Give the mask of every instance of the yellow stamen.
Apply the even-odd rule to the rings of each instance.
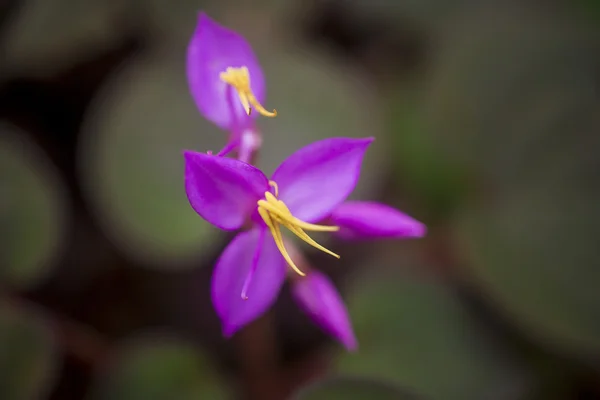
[[[273,181],[269,181],[269,185],[274,188],[275,193],[275,197],[278,197],[279,192],[277,183]]]
[[[296,218],[291,213],[285,204],[279,200],[270,192],[265,192],[265,196],[266,200],[259,200],[258,205],[268,210],[272,214],[278,217],[282,220],[282,224],[288,224],[297,226],[302,229],[311,231],[330,232],[338,231],[340,227],[334,226],[326,226],[307,223]]]
[[[295,265],[284,246],[283,241],[282,235],[279,226],[273,221],[272,221],[267,211],[259,207],[258,211],[261,216],[270,230],[276,244],[276,245],[286,261],[295,272],[302,276],[306,275]]]
[[[245,66],[240,67],[242,68],[227,67],[225,71],[220,73],[220,79],[224,82],[232,86],[237,92],[239,99],[248,115],[250,115],[253,108],[258,111],[261,115],[269,117],[275,117],[278,111],[274,110],[271,112],[265,109],[256,98],[251,89],[249,69]]]
[[[265,192],[265,198],[258,201],[258,211],[260,215],[269,229],[279,250],[290,267],[301,276],[305,275],[294,263],[284,246],[283,239],[280,227],[282,225],[308,244],[318,249],[339,259],[339,255],[327,249],[312,239],[304,230],[313,231],[329,232],[338,231],[340,227],[334,226],[326,226],[307,223],[294,217],[283,201],[277,199],[278,193],[278,187],[275,182],[269,181],[270,186],[274,188],[275,194],[269,192]]]

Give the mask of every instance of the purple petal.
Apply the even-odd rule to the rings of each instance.
[[[279,197],[296,217],[307,222],[315,222],[321,220],[332,212],[335,207],[345,200],[355,187],[359,177],[361,165],[365,151],[374,138],[357,139],[345,138],[332,138],[315,142],[299,150],[286,159],[278,168],[273,175],[272,179],[279,185]]]
[[[220,80],[219,74],[229,67],[237,68],[245,66],[249,69],[252,91],[260,103],[264,103],[265,97],[265,87],[264,76],[257,59],[249,43],[239,34],[220,25],[202,12],[199,16],[198,24],[188,46],[187,59],[187,75],[191,93],[199,109],[203,116],[224,130],[238,130],[246,126],[258,113],[248,116],[242,106],[235,91],[228,85]]]
[[[229,337],[242,327],[266,312],[275,301],[286,276],[286,266],[284,260],[272,240],[268,240],[259,228],[238,234],[222,253],[216,265],[212,278],[211,296],[216,311],[222,322],[224,335]],[[246,290],[247,300],[242,299],[242,291],[251,270],[254,274]]]
[[[336,208],[328,219],[334,225],[340,226],[340,231],[336,232],[342,237],[347,239],[362,238],[380,238],[384,237],[395,238],[416,238],[425,236],[426,232],[426,226],[422,223],[396,209],[381,203],[371,202],[349,201],[342,204]]]
[[[199,215],[212,224],[224,230],[234,230],[240,228],[251,216],[257,209],[257,202],[269,188],[267,177],[259,169],[238,160],[189,151],[185,151],[185,189],[191,206]]]
[[[320,326],[328,333],[337,339],[349,350],[355,350],[357,347],[357,343],[345,305],[335,287],[328,277],[320,272],[313,270],[306,277],[297,279],[292,288],[292,293],[295,299],[303,310]]]

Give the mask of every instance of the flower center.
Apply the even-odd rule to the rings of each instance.
[[[269,117],[275,117],[278,111],[274,110],[271,112],[265,109],[256,98],[251,89],[249,70],[245,65],[240,68],[228,67],[225,71],[220,73],[220,79],[224,82],[232,86],[237,92],[239,99],[248,115],[250,115],[252,108],[258,111],[261,115]]]
[[[326,226],[307,223],[294,217],[284,202],[278,199],[278,185],[274,182],[269,180],[269,184],[274,188],[275,193],[274,195],[270,192],[265,192],[265,198],[258,201],[258,211],[271,233],[280,252],[291,268],[301,276],[306,276],[294,263],[291,258],[284,245],[280,227],[282,225],[308,244],[318,249],[339,259],[341,257],[317,243],[303,231],[314,231],[329,232],[338,231],[340,227],[334,226]]]

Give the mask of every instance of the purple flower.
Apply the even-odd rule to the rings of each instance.
[[[282,226],[310,245],[338,258],[339,256],[314,241],[305,231],[339,232],[355,236],[421,236],[424,232],[423,225],[390,208],[372,203],[343,203],[356,185],[365,151],[373,139],[332,138],[313,143],[292,154],[277,169],[270,180],[257,168],[241,161],[189,151],[185,151],[185,185],[188,198],[193,209],[207,221],[224,230],[234,230],[249,226],[249,231],[239,233],[223,252],[217,263],[212,280],[212,298],[216,311],[222,321],[224,334],[228,336],[266,311],[275,300],[286,275],[286,263],[301,276],[305,275],[296,265],[285,244],[281,231]],[[338,226],[326,226],[314,224],[325,219],[335,220]],[[349,210],[357,215],[349,215]]]
[[[222,129],[231,132],[230,142],[226,148],[231,151],[241,144],[242,134],[246,131],[255,131],[253,118],[258,114],[270,117],[278,115],[274,109],[271,113],[263,107],[266,92],[263,72],[251,47],[241,35],[220,25],[202,12],[199,16],[198,24],[189,44],[187,55],[187,74],[191,93],[202,115]]]
[[[305,278],[295,280],[292,286],[292,294],[294,298],[305,312],[326,332],[333,336],[344,345],[347,349],[351,351],[356,349],[358,345],[346,308],[342,299],[335,287],[328,277],[316,270],[311,270]]]

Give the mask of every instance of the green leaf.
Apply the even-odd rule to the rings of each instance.
[[[394,157],[396,173],[411,192],[419,196],[419,202],[426,212],[430,214],[428,220],[446,217],[456,206],[464,196],[467,189],[466,183],[468,175],[460,166],[451,159],[439,145],[438,140],[428,123],[421,99],[415,94],[399,89],[392,91],[392,95],[388,97],[389,106],[387,115],[388,127],[394,146]]]
[[[544,345],[587,360],[600,355],[600,303],[594,283],[599,280],[597,241],[600,223],[597,208],[600,198],[597,182],[599,169],[597,150],[600,145],[598,109],[597,68],[600,62],[600,43],[597,26],[589,26],[567,14],[541,16],[509,7],[472,15],[445,44],[431,87],[429,108],[433,127],[441,144],[453,161],[470,169],[480,185],[458,211],[457,227],[472,273],[484,292],[521,327]]]
[[[580,0],[581,7],[585,13],[596,21],[596,23],[600,22],[600,1],[598,0]]]
[[[600,46],[596,29],[560,15],[549,15],[545,18],[522,10],[518,7],[508,5],[504,7],[492,7],[469,14],[450,27],[430,79],[425,110],[435,141],[444,152],[445,158],[471,173],[474,181],[487,188],[508,185],[536,169],[540,157],[550,156],[569,140],[566,132],[580,129],[579,119],[593,110],[596,93],[592,88],[596,85],[596,68]]]
[[[509,351],[475,321],[448,289],[438,284],[411,282],[389,276],[362,283],[348,300],[349,309],[359,343],[359,350],[355,353],[343,353],[338,360],[338,369],[344,373],[357,374],[390,381],[433,399],[446,400],[459,400],[482,399],[487,393],[498,392],[499,399],[513,399],[515,394],[523,391],[525,375]]]
[[[357,377],[344,376],[325,379],[311,384],[307,387],[299,391],[291,400],[361,400],[365,399],[380,400],[420,400],[424,399],[400,388],[385,382]]]
[[[6,124],[1,124],[0,132],[0,230],[2,234],[3,246],[0,255],[0,281],[22,289],[29,288],[41,281],[47,275],[48,270],[61,248],[64,239],[66,211],[66,199],[64,186],[54,166],[42,151],[21,132]]]
[[[120,40],[124,30],[115,29],[115,18],[124,11],[125,7],[101,0],[88,0],[74,3],[69,0],[56,0],[50,4],[43,0],[29,0],[8,24],[6,46],[3,52],[3,64],[0,69],[5,68],[22,75],[26,71],[44,75],[50,75],[71,64],[74,58],[80,58],[87,50],[91,54],[99,49],[109,47]]]
[[[182,151],[186,149],[201,151],[218,151],[225,143],[226,135],[201,118],[188,93],[184,67],[179,59],[183,55],[170,53],[132,59],[104,88],[93,105],[83,130],[84,134],[78,151],[81,183],[87,198],[101,226],[119,248],[131,257],[142,261],[147,265],[186,268],[195,264],[189,262],[222,238],[221,232],[198,216],[189,205],[184,188],[184,164]]]
[[[214,368],[198,348],[172,338],[156,335],[149,335],[133,338],[129,342],[124,344],[104,371],[96,377],[96,381],[91,393],[91,399],[96,400],[184,400],[207,399],[216,400],[228,398],[227,389],[220,384]]]
[[[598,254],[597,239],[600,234],[600,219],[597,212],[599,193],[593,175],[586,181],[581,175],[575,174],[558,181],[544,180],[498,195],[493,204],[473,205],[460,216],[459,228],[463,246],[471,260],[470,269],[482,287],[508,315],[546,346],[556,346],[591,362],[600,354],[600,299],[594,294],[600,275],[597,266]]]
[[[0,386],[3,400],[30,400],[46,398],[49,394],[60,366],[54,337],[49,327],[36,315],[23,308],[10,307],[4,304],[0,306]]]
[[[444,25],[448,19],[460,12],[465,8],[472,7],[474,3],[467,0],[347,0],[347,4],[354,6],[359,14],[366,15],[371,19],[385,23],[393,29],[397,27],[404,27],[408,25],[413,29],[421,31],[434,32]]]

